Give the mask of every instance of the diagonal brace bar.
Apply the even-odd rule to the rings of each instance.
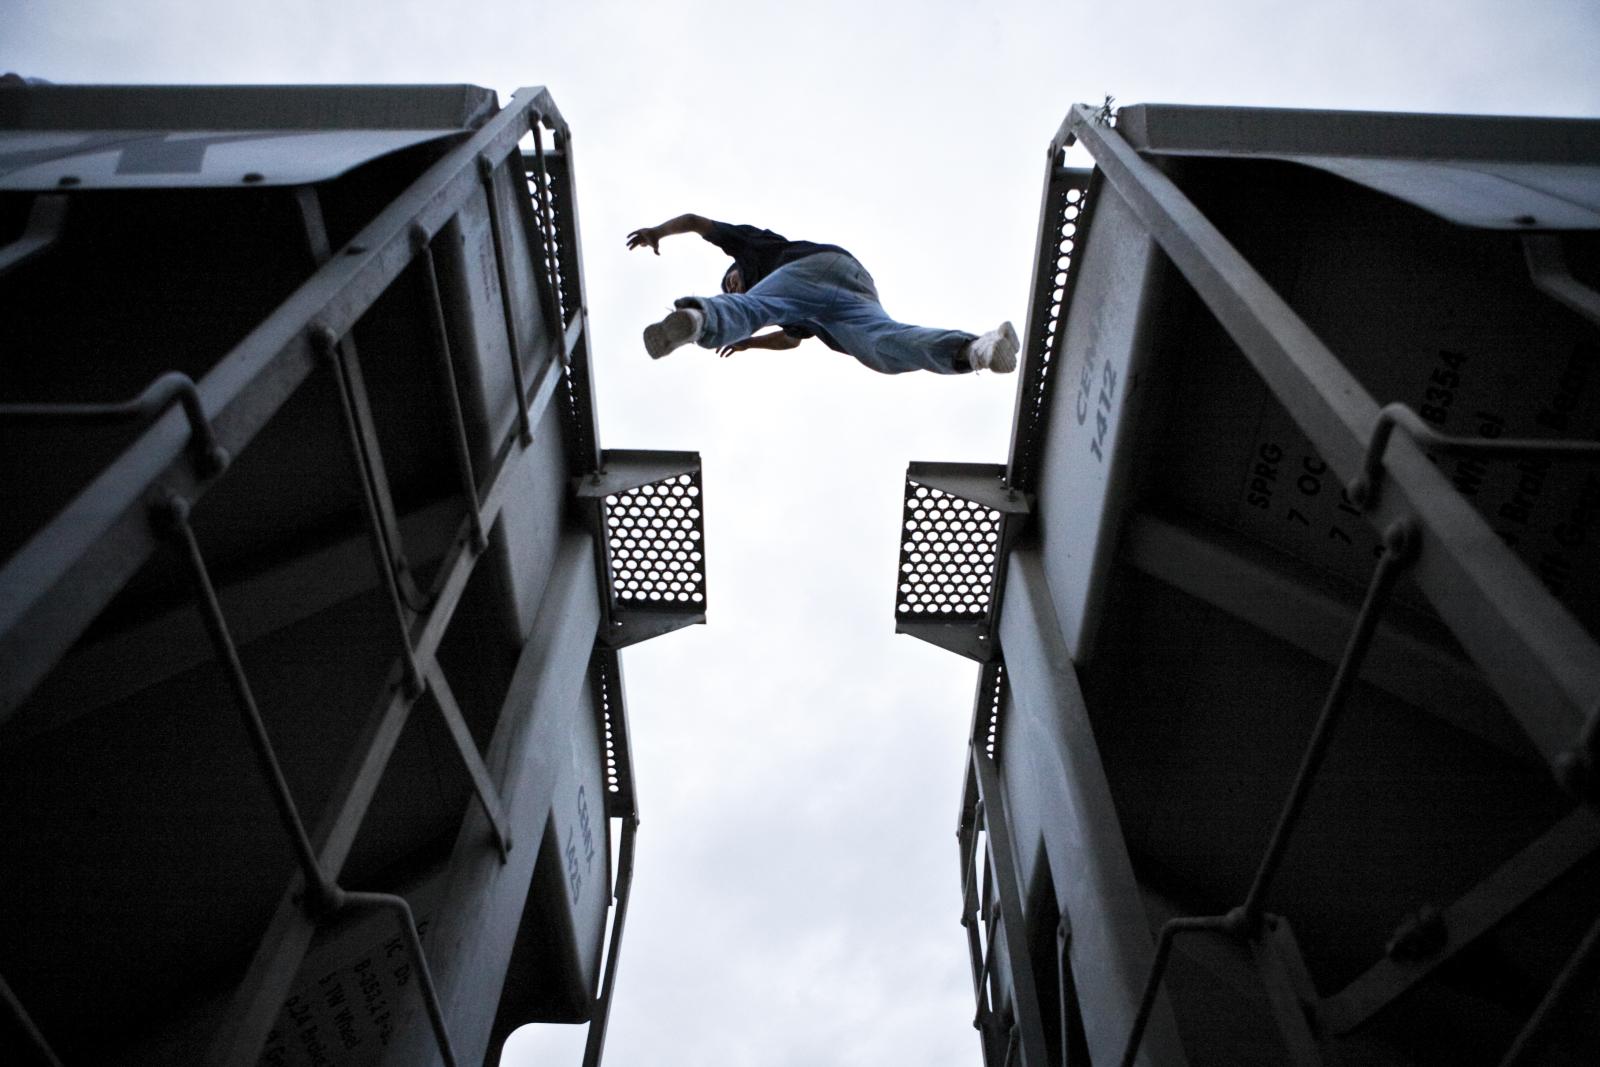
[[[233,696],[243,717],[250,742],[306,882],[308,907],[312,912],[327,907],[331,883],[323,871],[273,747],[224,616],[203,555],[189,521],[189,502],[174,494],[164,499],[157,507],[156,520],[183,549],[200,604],[203,621],[226,673]]]
[[[344,351],[335,332],[326,326],[313,329],[312,339],[319,356],[329,365],[335,377],[349,446],[360,484],[377,566],[391,605],[400,638],[404,686],[412,695],[420,691],[422,680],[410,634],[409,609],[398,576],[399,566],[395,550],[388,537],[385,511],[367,440],[363,432],[358,400],[358,387],[352,379],[350,354]]]
[[[0,1005],[10,1017],[10,1028],[14,1033],[9,1035],[0,1029],[0,1042],[16,1051],[21,1051],[14,1044],[14,1038],[18,1033],[26,1043],[34,1062],[49,1067],[62,1067],[62,1063],[7,982],[0,975]]]
[[[522,354],[516,323],[515,307],[510,286],[502,221],[495,182],[496,163],[487,153],[479,157],[478,165],[484,192],[501,296],[500,303],[509,351],[518,412],[519,433],[524,446],[533,439],[522,365]]]
[[[1385,551],[1377,565],[1345,651],[1305,751],[1297,775],[1249,891],[1240,911],[1248,928],[1254,931],[1260,923],[1265,895],[1276,873],[1329,745],[1334,728],[1342,714],[1347,697],[1359,675],[1361,665],[1389,596],[1405,567],[1410,563],[1416,548],[1416,539],[1408,523],[1396,523],[1384,533]]]
[[[1322,1000],[1317,1009],[1318,1023],[1331,1034],[1345,1034],[1362,1026],[1473,943],[1511,917],[1587,857],[1600,850],[1600,815],[1585,807],[1578,807],[1442,911],[1438,919],[1445,942],[1422,958],[1385,957],[1339,992]]]
[[[1592,985],[1600,968],[1600,921],[1597,921],[1589,930],[1502,1061],[1500,1067],[1514,1067],[1540,1062],[1533,1057],[1542,1048],[1544,1040],[1556,1019],[1586,982]]]
[[[501,805],[498,792],[479,753],[443,670],[436,659],[431,659],[425,669],[425,679],[472,781],[474,791],[492,828],[503,862],[513,847],[512,835]]]

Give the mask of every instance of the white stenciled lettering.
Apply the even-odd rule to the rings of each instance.
[[[584,880],[590,874],[596,848],[585,786],[579,785],[576,802],[577,828],[568,827],[563,853],[565,857],[569,890],[574,903],[580,898]]]
[[[1090,440],[1090,450],[1098,461],[1104,463],[1104,449],[1108,432],[1117,382],[1117,373],[1108,360],[1102,367],[1100,388],[1095,408],[1095,431]]]
[[[1250,506],[1268,510],[1276,484],[1279,464],[1284,456],[1280,446],[1272,442],[1265,442],[1260,445],[1247,485],[1246,499]]]

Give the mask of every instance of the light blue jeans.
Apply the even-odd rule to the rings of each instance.
[[[679,299],[678,306],[699,307],[706,319],[698,345],[712,350],[749,337],[771,324],[798,325],[826,332],[850,355],[871,369],[888,375],[923,369],[946,375],[971,371],[963,352],[975,336],[971,333],[902,324],[890,318],[881,305],[872,277],[852,256],[829,251],[808,256],[777,269],[746,293]]]

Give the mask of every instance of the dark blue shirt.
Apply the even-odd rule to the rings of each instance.
[[[733,258],[740,272],[746,292],[779,268],[800,259],[823,252],[850,254],[840,246],[806,241],[791,241],[772,231],[747,225],[713,221],[705,238]],[[845,351],[825,331],[816,331],[801,325],[782,324],[785,333],[802,338],[816,336],[836,351]]]
[[[706,239],[731,256],[739,268],[746,292],[781,266],[820,252],[850,253],[836,245],[802,241],[791,241],[772,231],[752,226],[713,221]]]

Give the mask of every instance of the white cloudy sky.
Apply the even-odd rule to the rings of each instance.
[[[952,836],[975,668],[892,631],[892,593],[903,470],[910,459],[1005,460],[1014,382],[996,377],[877,376],[813,341],[790,353],[746,353],[724,362],[697,348],[651,364],[637,334],[683,293],[714,291],[724,261],[692,236],[666,243],[660,258],[623,249],[626,232],[687,210],[846,246],[869,266],[890,312],[905,320],[980,331],[1024,316],[1045,146],[1073,101],[1149,101],[1600,116],[1600,4],[1593,0],[1126,0],[1122,3],[868,0],[549,2],[118,0],[0,0],[0,67],[60,81],[287,82],[473,82],[500,90],[545,83],[573,126],[603,439],[607,446],[698,449],[705,459],[711,625],[639,645],[624,657],[644,825],[607,1062],[651,1065],[977,1064]],[[507,1062],[576,1064],[558,1034],[525,1034]]]

